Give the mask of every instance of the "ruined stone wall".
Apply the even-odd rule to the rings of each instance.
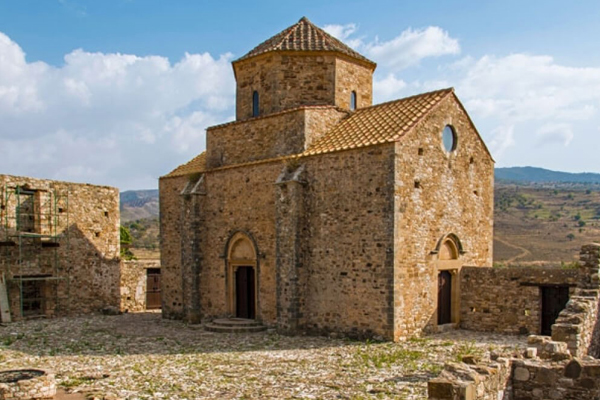
[[[305,108],[292,110],[239,123],[230,123],[207,129],[207,168],[214,168],[265,159],[269,159],[303,152],[306,145],[322,135],[333,125],[346,115],[333,107]]]
[[[569,351],[573,356],[582,356],[589,355],[600,359],[600,277],[599,273],[600,257],[600,245],[596,244],[582,246],[580,257],[581,280],[578,287],[571,297],[566,307],[560,314],[552,328],[552,339],[567,343]]]
[[[306,269],[307,277],[302,288],[305,298],[302,305],[303,325],[310,331],[322,332],[331,331],[343,332],[353,336],[365,336],[380,335],[388,339],[393,339],[393,204],[394,144],[378,146],[305,158],[300,161],[306,165],[307,182],[305,211],[307,216]]]
[[[460,255],[457,265],[483,266],[492,264],[493,222],[493,161],[464,111],[453,96],[449,96],[410,132],[396,144],[395,167],[396,165],[394,208],[396,214],[394,238],[395,267],[394,284],[396,313],[395,318],[395,338],[405,338],[418,334],[427,326],[437,325],[437,282],[438,264],[437,256],[432,253],[438,241],[445,235],[452,233],[460,239],[465,253]],[[442,131],[448,123],[455,128],[457,136],[457,146],[455,151],[448,153],[444,150],[442,142]]]
[[[12,317],[17,319],[21,317],[20,278],[35,279],[41,284],[43,313],[50,315],[61,315],[94,312],[106,307],[119,308],[119,299],[120,264],[119,259],[120,246],[119,233],[119,191],[115,188],[4,175],[0,175],[1,199],[0,215],[2,222],[0,233],[0,267],[7,278]],[[26,229],[30,231],[23,234],[23,225],[17,226],[16,210],[18,206],[15,191],[17,186],[33,191],[32,202],[34,212],[32,224]]]
[[[181,262],[181,233],[180,229],[182,224],[182,200],[180,194],[190,179],[186,176],[161,178],[159,182],[160,226],[161,258],[162,311],[164,318],[183,319],[182,277]]]
[[[476,268],[472,267],[463,267],[460,275],[461,297],[461,328],[479,331],[490,331],[513,334],[536,334],[541,332],[541,301],[540,286],[549,285],[570,285],[572,293],[580,279],[580,271],[576,269],[565,269],[546,267]]]
[[[147,269],[152,268],[160,268],[160,260],[129,260],[121,262],[121,284],[120,288],[121,300],[121,311],[126,312],[138,312],[146,310],[147,273]]]
[[[550,363],[539,360],[514,360],[513,365],[513,400],[542,399],[581,400],[597,400],[600,396],[600,361],[573,359],[574,360],[555,363]]]
[[[357,95],[357,109],[372,106],[372,77],[373,71],[362,64],[345,58],[338,58],[336,61],[336,67],[335,76],[336,82],[335,105],[346,110],[350,110],[350,104],[351,92],[355,91]]]
[[[482,362],[470,364],[462,363],[450,363],[446,364],[444,369],[439,376],[433,379],[428,382],[428,400],[508,400],[512,398],[512,364],[511,360],[503,358],[499,358],[493,361]]]

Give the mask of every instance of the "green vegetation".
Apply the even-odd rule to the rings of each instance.
[[[157,217],[155,218],[147,218],[126,222],[123,224],[130,232],[132,240],[131,247],[138,249],[142,249],[157,250],[159,247],[159,221]]]
[[[120,228],[120,243],[121,247],[120,254],[121,258],[125,260],[131,260],[136,258],[131,251],[129,247],[131,246],[133,240],[129,229],[121,225]]]
[[[374,367],[379,369],[385,367],[401,364],[411,370],[416,368],[416,361],[420,359],[424,356],[423,352],[414,350],[410,350],[399,347],[397,345],[381,346],[371,346],[368,342],[366,346],[359,350],[356,355],[367,367]]]

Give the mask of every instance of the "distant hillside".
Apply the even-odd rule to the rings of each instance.
[[[540,183],[577,183],[600,184],[600,174],[596,173],[571,173],[555,171],[534,167],[512,167],[508,168],[495,168],[495,176],[496,180],[500,180],[517,182]]]
[[[120,208],[121,212],[121,219],[122,223],[137,220],[149,218],[154,218],[158,217],[159,213],[158,190],[139,190],[135,191],[125,191],[120,194],[121,200]]]

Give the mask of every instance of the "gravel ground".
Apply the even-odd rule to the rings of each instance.
[[[92,316],[35,320],[13,323],[0,327],[0,369],[39,368],[55,371],[60,387],[68,392],[82,392],[90,399],[369,399],[425,399],[428,380],[440,373],[445,362],[456,361],[465,355],[483,355],[490,352],[511,354],[525,347],[526,337],[485,334],[466,331],[452,331],[398,343],[357,342],[351,340],[301,336],[289,337],[270,332],[246,334],[228,334],[210,333],[182,322],[162,319],[159,313],[139,313],[116,316]]]

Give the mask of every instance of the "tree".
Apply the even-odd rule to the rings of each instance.
[[[571,241],[574,240],[575,236],[573,233],[569,233],[566,237]]]
[[[120,246],[121,244],[120,254],[121,258],[125,260],[131,260],[136,259],[134,255],[129,248],[133,240],[129,229],[121,225],[120,228]]]

